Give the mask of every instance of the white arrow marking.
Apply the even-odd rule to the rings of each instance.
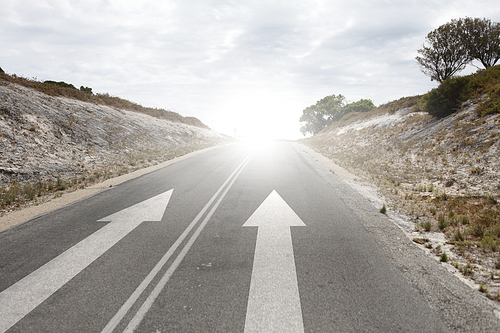
[[[245,326],[245,332],[304,332],[302,316],[290,228],[292,226],[306,226],[303,222],[278,194],[274,190],[245,223],[244,227],[257,226],[258,230],[249,295]]]
[[[163,215],[174,189],[168,191],[104,218],[98,221],[112,221],[88,237],[75,245],[32,273],[0,293],[0,332],[4,332],[16,323],[85,268],[144,221],[160,221]]]

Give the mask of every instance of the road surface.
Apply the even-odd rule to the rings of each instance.
[[[228,145],[181,161],[36,218],[0,233],[0,332],[361,332],[397,332],[500,331],[500,322],[488,300],[450,275],[435,259],[428,257],[403,234],[391,221],[345,183],[319,163],[298,144],[275,142],[256,147],[243,144]]]

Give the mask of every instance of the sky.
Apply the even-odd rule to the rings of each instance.
[[[5,72],[39,80],[53,80],[91,87],[94,93],[108,93],[148,107],[156,107],[174,111],[184,116],[194,116],[216,131],[241,138],[297,139],[301,137],[299,119],[304,109],[326,96],[342,94],[348,102],[371,98],[376,106],[401,98],[425,93],[438,85],[421,72],[415,59],[428,33],[454,18],[467,17],[484,17],[500,23],[500,7],[497,0],[282,0],[80,0],[2,0],[0,15],[0,66]],[[465,71],[476,70],[472,66]]]

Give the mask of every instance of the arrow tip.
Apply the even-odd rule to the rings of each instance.
[[[305,226],[304,222],[300,218],[281,197],[274,189],[272,192],[257,209],[243,225],[243,227],[255,226],[260,227],[279,227],[288,226],[286,227],[295,226]]]
[[[125,220],[134,219],[139,219],[142,221],[161,221],[162,218],[171,196],[173,192],[173,189],[169,190],[156,196],[131,206],[99,220],[97,222]]]

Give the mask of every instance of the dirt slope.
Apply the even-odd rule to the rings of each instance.
[[[29,88],[4,82],[0,86],[0,186],[13,182],[33,181],[45,177],[68,177],[82,172],[129,165],[147,161],[151,162],[164,160],[181,148],[191,149],[199,145],[210,145],[221,139],[221,135],[209,129],[172,122],[143,114],[75,100],[63,97],[51,97]]]
[[[196,150],[226,142],[230,139],[204,126],[196,126],[155,117],[145,114],[77,100],[65,97],[53,97],[30,88],[5,81],[0,81],[0,214],[19,209],[27,205],[38,204],[66,192],[135,170],[157,164]]]
[[[410,223],[405,226],[407,234],[438,260],[442,259],[445,252],[450,269],[460,275],[473,279],[492,298],[500,300],[500,158],[500,114],[479,117],[476,113],[476,103],[469,102],[464,104],[459,112],[442,119],[434,118],[423,112],[411,112],[411,108],[401,109],[393,114],[382,113],[378,110],[352,118],[359,120],[347,121],[333,125],[314,137],[302,141],[306,144],[356,175],[361,181],[378,189],[378,194],[390,209],[390,213],[399,214]]]

